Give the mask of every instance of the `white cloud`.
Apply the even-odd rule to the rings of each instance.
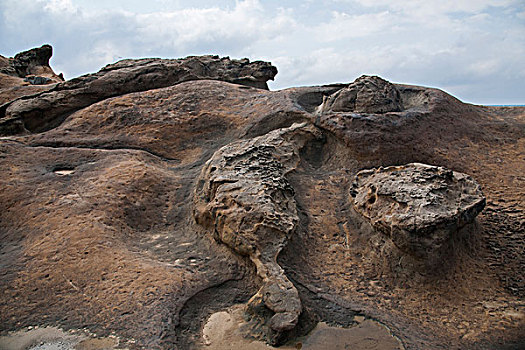
[[[258,1],[250,0],[248,1],[240,2],[231,10],[216,7],[204,9],[191,8],[167,13],[159,12],[135,16],[138,26],[138,33],[146,42],[159,41],[167,42],[181,50],[204,49],[217,43],[222,43],[225,47],[238,48],[251,45],[259,40],[271,40],[278,37],[288,29],[294,27],[294,20],[283,10],[274,15],[268,17]]]
[[[396,25],[391,15],[388,11],[384,11],[375,13],[355,15],[334,11],[331,20],[316,27],[316,34],[321,41],[333,41],[348,38],[354,38],[363,37],[382,32],[386,30],[391,31],[395,29]]]
[[[413,0],[409,1],[403,0],[341,0],[344,2],[352,2],[369,7],[386,7],[406,13],[413,14],[439,14],[459,12],[472,13],[477,13],[489,7],[505,7],[515,4],[519,4],[520,0],[442,0],[438,1],[418,0]]]
[[[525,43],[524,6],[517,0],[463,0],[423,1],[349,0],[310,2],[293,0],[282,3],[253,0],[216,2],[205,0],[194,0],[189,7],[182,1],[154,0],[148,8],[142,1],[119,0],[112,6],[97,7],[95,0],[1,0],[0,5],[0,53],[11,56],[20,51],[49,42],[56,48],[52,64],[57,72],[64,71],[67,78],[95,70],[122,57],[182,57],[192,54],[210,53],[273,61],[280,72],[271,88],[350,81],[362,74],[378,74],[394,81],[442,87],[464,99],[482,103],[490,90],[501,103],[525,103],[518,91],[525,91]],[[499,88],[479,88],[488,84]]]
[[[71,0],[50,0],[44,5],[44,9],[52,12],[59,13],[72,13],[76,12],[77,9],[73,4]]]

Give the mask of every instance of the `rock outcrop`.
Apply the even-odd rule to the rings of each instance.
[[[41,77],[40,81],[34,81],[38,79],[33,79],[32,85],[42,85],[53,82],[60,82],[64,80],[62,76],[55,74],[49,65],[49,61],[52,56],[52,47],[49,45],[43,45],[43,46],[19,53],[14,58],[12,64],[16,74],[20,77],[26,77],[30,76],[35,77]]]
[[[478,184],[468,175],[452,171],[445,168],[416,163],[412,164],[360,171],[353,182],[351,193],[355,210],[369,220],[373,227],[391,239],[397,248],[406,254],[425,259],[439,252],[443,256],[442,249],[462,227],[473,222],[485,205],[485,199]]]
[[[52,47],[49,45],[44,45],[41,47],[18,53],[14,58],[7,59],[3,56],[0,65],[0,74],[3,74],[15,77],[23,78],[30,77],[40,77],[43,83],[38,84],[33,82],[33,85],[42,85],[53,82],[60,82],[64,80],[62,76],[56,75],[50,66],[49,61],[52,55]]]
[[[23,96],[26,96],[49,90],[57,83],[64,81],[62,74],[56,75],[48,63],[52,55],[52,47],[49,45],[43,45],[42,47],[33,49],[19,53],[13,58],[7,58],[0,55],[0,112],[4,108],[2,105]]]
[[[141,349],[205,348],[201,333],[207,317],[236,305],[247,311],[245,323],[229,322],[243,334],[255,335],[275,345],[306,334],[318,321],[361,330],[363,344],[372,346],[374,336],[357,325],[372,319],[385,325],[407,350],[465,348],[482,350],[524,345],[523,300],[525,296],[524,213],[524,107],[485,107],[465,104],[438,89],[389,83],[377,77],[363,77],[351,83],[268,91],[265,83],[277,73],[269,63],[203,56],[174,60],[146,59],[120,61],[92,74],[57,84],[32,85],[17,74],[10,59],[0,57],[0,67],[12,73],[0,75],[0,98],[7,102],[1,107],[0,172],[0,336],[28,326],[56,326],[66,329],[87,329],[99,338],[118,335],[120,348]],[[38,56],[30,54],[25,62],[38,62]]]
[[[325,99],[320,109],[322,113],[331,112],[381,113],[392,112],[398,112],[404,110],[402,99],[399,91],[393,84],[377,76],[369,76],[363,75],[348,86],[336,92]]]
[[[233,60],[227,57],[220,58],[216,56],[193,56],[183,59],[150,59],[124,60],[108,65],[96,73],[79,77],[58,85],[51,90],[35,96],[16,100],[0,108],[0,135],[4,135],[46,131],[58,125],[73,112],[107,98],[139,91],[145,91],[174,85],[185,81],[209,79],[224,81],[264,89],[268,89],[266,81],[274,78],[278,70],[269,63],[260,61],[251,62],[247,59]]]
[[[195,195],[195,217],[197,222],[212,231],[217,240],[225,244],[238,253],[249,257],[256,267],[257,273],[262,281],[262,286],[249,302],[249,307],[254,310],[263,305],[274,313],[269,323],[268,341],[273,344],[278,344],[284,332],[292,330],[297,324],[302,308],[297,290],[285,275],[283,270],[277,263],[277,257],[295,229],[299,221],[293,189],[286,177],[300,162],[299,151],[310,141],[321,137],[321,132],[314,127],[303,124],[295,124],[289,128],[275,130],[263,136],[230,144],[217,151],[205,165],[198,183]]]

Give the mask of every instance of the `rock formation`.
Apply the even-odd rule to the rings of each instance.
[[[195,56],[177,60],[159,59],[124,60],[108,65],[95,74],[90,74],[76,78],[56,86],[51,90],[35,96],[17,100],[0,107],[0,134],[5,135],[45,131],[58,125],[72,112],[107,98],[133,92],[150,90],[174,85],[185,81],[209,79],[220,80],[260,88],[267,89],[267,80],[273,79],[277,73],[277,69],[267,62],[258,61],[250,63],[249,59],[232,60],[227,57],[220,58],[216,56]]]
[[[255,308],[262,303],[274,313],[269,324],[270,328],[269,341],[277,345],[283,332],[293,329],[297,324],[302,308],[297,290],[277,263],[277,257],[289,238],[294,232],[299,221],[294,196],[294,190],[285,176],[295,168],[300,160],[299,152],[309,140],[321,137],[321,132],[313,127],[302,124],[295,124],[289,128],[275,130],[263,136],[230,144],[218,150],[206,164],[198,181],[195,215],[197,222],[212,230],[219,241],[224,243],[239,254],[248,256],[255,265],[259,276],[262,280],[262,286],[249,302]]]
[[[402,166],[397,166],[361,171],[357,174],[352,186],[351,193],[355,210],[369,220],[374,228],[389,237],[398,248],[405,253],[423,259],[438,253],[442,259],[447,252],[440,251],[462,227],[473,222],[485,205],[485,199],[478,184],[467,175],[443,168],[415,163]]]
[[[51,89],[57,83],[64,81],[62,74],[56,75],[49,65],[49,60],[52,55],[52,47],[49,45],[43,45],[42,47],[33,49],[19,53],[13,58],[7,58],[0,55],[0,89],[2,89],[2,95],[0,98],[0,106],[5,103],[20,97],[33,94]]]
[[[33,49],[19,53],[12,59],[7,59],[2,56],[2,63],[0,67],[0,73],[16,77],[24,78],[31,77],[33,78],[38,77],[45,82],[40,84],[33,83],[33,85],[42,85],[53,82],[60,82],[64,80],[63,77],[55,74],[49,65],[49,61],[52,55],[52,47],[49,45],[43,45],[42,47]]]
[[[376,76],[368,76],[364,75],[357,79],[351,84],[329,96],[326,99],[321,107],[322,112],[342,112],[373,113],[399,112],[403,110],[403,104],[400,93],[396,87],[388,81]]]
[[[275,345],[306,335],[318,320],[341,327],[355,327],[370,318],[386,325],[405,349],[483,349],[523,347],[525,282],[524,231],[524,108],[473,106],[436,89],[390,83],[378,77],[362,77],[351,83],[268,91],[265,83],[278,72],[270,63],[203,56],[172,60],[162,59],[124,60],[107,66],[96,73],[57,83],[33,86],[18,74],[12,59],[0,58],[0,114],[0,266],[0,336],[31,326],[52,326],[64,329],[86,329],[101,338],[116,335],[121,349],[182,349],[206,347],[201,334],[208,317],[240,303],[246,311],[246,334],[258,336]],[[42,76],[34,70],[50,54],[46,48],[19,56],[18,72]],[[362,340],[373,342],[375,334],[367,334]]]

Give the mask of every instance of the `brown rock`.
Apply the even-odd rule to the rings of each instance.
[[[89,329],[100,338],[114,333],[120,337],[119,347],[134,349],[199,348],[203,324],[210,314],[252,300],[250,307],[260,321],[250,334],[262,333],[271,343],[305,334],[317,320],[344,327],[353,327],[355,314],[384,323],[407,349],[462,348],[481,349],[519,343],[525,333],[517,312],[525,295],[523,243],[524,199],[524,108],[503,108],[466,105],[440,90],[395,84],[404,109],[387,113],[334,112],[316,113],[324,98],[344,89],[348,84],[288,89],[274,92],[216,80],[188,81],[152,90],[151,81],[172,84],[168,77],[247,77],[241,70],[254,65],[208,57],[166,62],[154,60],[123,61],[94,75],[81,77],[47,92],[17,100],[3,108],[42,108],[59,119],[42,123],[36,118],[33,130],[47,131],[0,138],[0,334],[34,325]],[[353,199],[348,196],[354,176],[362,169],[413,163],[437,164],[472,176],[483,188],[488,206],[469,227],[469,240],[455,242],[454,254],[441,256],[449,267],[442,275],[423,270],[398,275],[394,284],[376,269],[378,255],[371,248],[393,247],[402,253],[391,263],[403,268],[408,257],[385,234],[377,233],[361,214],[352,215]],[[205,198],[198,199],[221,173],[233,182],[221,184]],[[90,94],[109,86],[120,96],[98,94],[96,103],[89,102]],[[503,301],[488,315],[480,305],[487,300]],[[132,83],[147,91],[126,94]],[[76,106],[64,113],[57,101]],[[206,73],[202,59],[218,69]],[[272,223],[256,231],[257,221]],[[274,189],[274,197],[266,201],[265,194]],[[231,209],[237,215],[217,216]],[[255,157],[242,158],[243,151]],[[78,101],[89,104],[79,108]]]
[[[39,48],[36,48],[16,54],[13,60],[13,67],[19,77],[25,77],[29,75],[40,75],[43,73],[50,73],[49,61],[52,55],[52,47],[49,45],[44,45]]]
[[[266,81],[274,78],[278,70],[269,63],[260,61],[250,62],[246,59],[240,60],[232,60],[227,57],[220,58],[216,56],[192,56],[184,59],[152,59],[124,60],[106,66],[97,73],[83,76],[58,85],[51,90],[37,96],[17,100],[8,105],[3,107],[4,112],[0,116],[0,135],[7,135],[15,133],[40,132],[45,131],[57,126],[69,115],[75,111],[107,98],[139,91],[144,91],[174,85],[185,81],[209,79],[225,81],[263,89],[268,89]]]
[[[33,85],[43,85],[53,83],[61,82],[64,80],[62,75],[56,75],[49,65],[49,61],[52,55],[52,47],[46,44],[38,48],[35,48],[16,54],[14,58],[10,58],[0,57],[0,73],[14,77],[25,78],[30,77],[26,81]]]
[[[293,329],[297,324],[302,308],[297,290],[286,276],[276,260],[278,255],[295,229],[299,220],[294,197],[294,190],[286,178],[286,174],[292,171],[299,162],[299,152],[310,140],[321,137],[321,132],[314,127],[303,124],[295,124],[289,128],[276,130],[251,140],[234,142],[218,150],[206,164],[199,179],[195,195],[195,217],[197,222],[211,230],[218,240],[222,242],[241,255],[247,255],[255,265],[259,276],[262,280],[262,286],[250,301],[254,310],[261,303],[275,313],[269,322],[270,333],[268,337],[270,343],[277,344],[283,332]]]
[[[395,85],[377,76],[369,76],[363,75],[346,87],[339,90],[325,99],[320,109],[321,113],[332,112],[382,113],[391,112],[398,112],[404,110],[401,96]]]
[[[6,107],[5,104],[20,97],[30,95],[49,90],[55,86],[55,84],[64,80],[61,74],[57,76],[49,65],[49,60],[52,55],[52,47],[49,45],[43,45],[42,47],[33,49],[19,53],[13,58],[7,58],[0,55],[0,111],[4,111]],[[18,126],[12,126],[0,133],[5,134],[18,133],[20,129]]]

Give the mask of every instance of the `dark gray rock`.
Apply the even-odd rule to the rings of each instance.
[[[45,66],[49,67],[49,61],[52,56],[53,51],[51,45],[46,44],[38,48],[34,48],[23,52],[18,53],[14,58],[13,62],[13,66],[18,76],[23,77],[33,73],[33,68],[41,66]]]
[[[47,84],[51,82],[51,79],[46,77],[29,75],[24,78],[24,81],[28,82],[32,85],[43,85]]]

